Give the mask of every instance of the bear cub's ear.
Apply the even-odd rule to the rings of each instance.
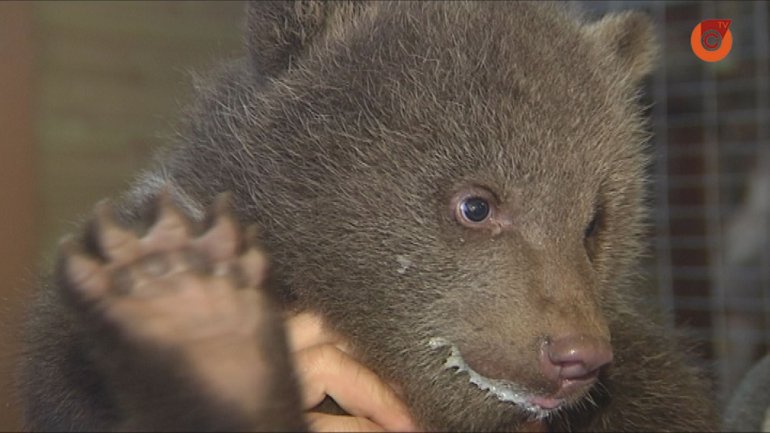
[[[314,41],[328,31],[328,27],[333,24],[332,15],[348,15],[343,18],[351,18],[364,2],[350,2],[310,0],[294,1],[261,1],[251,0],[247,6],[247,33],[246,42],[253,66],[258,75],[264,77],[273,77],[279,75],[297,63]]]
[[[660,49],[654,24],[647,14],[637,11],[628,11],[614,14],[608,14],[599,21],[587,25],[586,30],[598,43],[607,47],[621,64],[622,71],[627,74],[631,81],[636,84],[653,70],[657,63]]]

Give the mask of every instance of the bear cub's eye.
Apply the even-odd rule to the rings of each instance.
[[[459,225],[476,230],[491,230],[493,235],[498,234],[501,230],[510,225],[506,214],[498,208],[498,201],[495,195],[491,191],[486,188],[477,186],[466,186],[455,192],[450,201],[450,211],[453,218]]]
[[[481,197],[470,197],[461,201],[460,206],[460,211],[463,217],[470,222],[477,223],[483,222],[490,214],[490,205],[488,201]]]

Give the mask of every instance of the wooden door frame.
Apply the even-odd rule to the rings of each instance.
[[[13,374],[20,347],[17,340],[23,305],[33,288],[37,245],[37,211],[39,207],[35,158],[36,152],[33,106],[34,69],[33,4],[25,2],[0,2],[0,431],[16,431],[20,428],[18,404],[14,395]]]

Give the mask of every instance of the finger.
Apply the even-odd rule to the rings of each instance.
[[[306,410],[318,405],[328,394],[342,408],[351,415],[368,418],[388,430],[402,431],[417,430],[405,406],[398,398],[393,390],[371,371],[337,348],[329,344],[314,346],[296,353],[297,369],[300,376],[304,407]]]
[[[337,346],[341,350],[348,352],[347,346],[338,335],[324,327],[322,319],[318,315],[307,312],[302,312],[288,319],[286,323],[290,352],[297,352],[317,345],[330,344]]]
[[[310,427],[311,431],[318,432],[382,432],[387,431],[380,426],[365,418],[349,416],[341,416],[331,415],[314,412],[306,413],[306,419]]]

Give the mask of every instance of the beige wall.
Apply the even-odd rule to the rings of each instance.
[[[37,116],[41,159],[41,194],[45,209],[42,219],[42,247],[48,251],[63,230],[96,201],[124,188],[132,175],[146,163],[150,151],[165,141],[172,132],[178,109],[190,97],[190,72],[205,69],[218,60],[240,53],[243,4],[237,2],[49,2],[37,4],[36,15],[39,27],[40,53],[38,60],[39,87]]]
[[[146,163],[151,151],[171,135],[178,110],[190,97],[190,71],[204,70],[218,59],[239,55],[243,15],[241,2],[173,2],[68,2],[0,3],[0,112],[0,281],[5,282],[0,287],[0,431],[18,429],[18,418],[10,383],[12,366],[20,349],[10,337],[18,331],[19,313],[28,293],[33,293],[35,277],[51,258],[57,239],[74,226],[96,201],[124,189],[134,173]]]

